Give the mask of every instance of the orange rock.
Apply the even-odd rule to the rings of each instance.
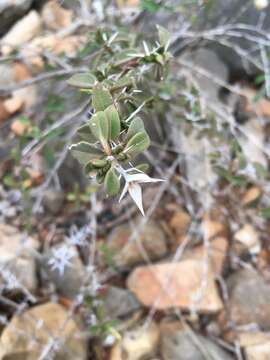
[[[261,189],[256,186],[254,186],[247,190],[242,199],[242,204],[245,206],[250,204],[257,200],[261,195]]]
[[[10,115],[5,106],[4,107],[4,103],[1,99],[0,102],[0,123],[3,122],[8,119]]]
[[[182,210],[177,211],[172,217],[170,221],[170,225],[174,232],[179,236],[185,235],[187,231],[191,221],[190,215],[188,213],[181,209]]]
[[[208,255],[210,262],[210,263],[215,274],[219,274],[222,273],[223,268],[226,255],[228,248],[228,241],[226,238],[222,237],[218,237],[209,243],[209,248],[206,248],[204,245],[198,246],[190,250],[190,256],[189,253],[186,256],[196,260],[204,261]]]
[[[52,0],[48,2],[43,6],[43,7],[41,15],[42,15],[42,19],[46,27],[51,30],[60,30],[70,25],[72,21],[73,14],[71,10],[68,10],[62,7],[61,7],[60,3],[56,0]]]
[[[224,234],[225,230],[225,225],[222,223],[218,221],[213,220],[212,221],[208,215],[206,215],[201,225],[203,233],[207,240],[210,240],[219,235]]]
[[[22,81],[31,78],[31,74],[29,70],[26,65],[23,64],[18,62],[15,62],[13,66],[14,76],[15,81]]]
[[[200,261],[194,260],[185,260],[177,263],[168,263],[146,266],[137,267],[128,277],[127,284],[129,288],[137,297],[141,303],[148,307],[154,307],[160,310],[163,310],[174,307],[179,307],[188,310],[196,310],[200,313],[214,313],[219,311],[223,308],[223,304],[219,296],[216,286],[213,273],[210,267],[206,272]]]
[[[4,106],[6,110],[9,114],[14,114],[20,110],[22,109],[23,105],[23,100],[21,97],[17,96],[12,96],[12,97],[4,101]]]
[[[11,130],[15,135],[19,137],[24,135],[27,131],[29,127],[29,125],[24,123],[23,122],[19,120],[15,120],[11,125]]]

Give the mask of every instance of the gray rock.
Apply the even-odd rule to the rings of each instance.
[[[15,228],[11,226],[0,223],[0,290],[15,291],[24,291],[26,290],[32,292],[36,290],[37,284],[35,259],[33,253],[38,247],[37,241],[21,233]]]
[[[122,225],[114,229],[109,236],[108,241],[108,247],[116,254],[113,258],[116,266],[120,268],[129,268],[145,261],[145,254],[151,260],[158,260],[167,254],[167,242],[165,234],[161,227],[153,220],[148,221],[138,236],[134,233],[138,227],[138,218],[134,223],[134,228],[133,228],[127,224]]]
[[[55,289],[58,294],[68,298],[73,299],[79,294],[80,289],[83,284],[84,277],[85,271],[83,264],[78,254],[77,249],[72,247],[74,254],[70,261],[70,265],[66,265],[62,274],[56,267],[55,269],[49,264],[49,260],[53,257],[53,250],[58,248],[62,246],[61,244],[50,249],[45,253],[43,258],[40,263],[41,269],[41,275],[43,286],[45,286],[48,281],[54,284]]]
[[[270,330],[270,285],[254,270],[242,269],[230,277],[228,281],[229,299],[230,319],[237,325],[243,325],[252,323],[256,323],[263,329]]]
[[[6,0],[1,0],[0,3],[0,20],[1,18],[0,27],[0,35],[3,35],[15,21],[21,18],[30,8],[32,4],[33,0],[12,0],[14,1]]]
[[[47,211],[54,215],[58,214],[62,208],[65,196],[63,192],[60,190],[49,189],[45,191],[43,201],[44,206]]]
[[[139,309],[140,308],[140,304],[129,290],[111,286],[108,289],[104,298],[104,305],[105,311],[108,316],[112,318],[122,317],[127,315]]]
[[[179,329],[174,329],[174,331],[162,331],[161,340],[161,352],[163,360],[203,360],[207,359],[216,360],[232,360],[233,358],[226,352],[213,342],[202,336],[193,332],[193,336],[185,330]]]

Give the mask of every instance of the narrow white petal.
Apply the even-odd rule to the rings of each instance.
[[[128,190],[130,195],[141,212],[144,217],[144,211],[142,201],[142,191],[140,185],[136,184],[137,183],[133,183],[129,185]]]
[[[119,202],[121,202],[121,201],[124,197],[128,190],[128,182],[126,182],[122,192],[119,199]]]
[[[126,181],[131,182],[146,182],[144,183],[156,182],[165,181],[161,179],[152,178],[146,174],[144,173],[138,173],[136,174],[126,174]]]

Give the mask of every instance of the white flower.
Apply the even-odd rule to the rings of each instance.
[[[72,267],[71,259],[75,256],[75,250],[72,248],[65,245],[60,246],[60,247],[52,249],[52,257],[53,258],[49,259],[48,264],[51,266],[52,270],[58,270],[61,276],[62,275],[63,275],[66,267]]]
[[[269,3],[268,0],[254,0],[254,4],[255,6],[258,10],[262,10],[266,8],[267,7]]]
[[[142,201],[142,190],[140,186],[140,183],[144,183],[157,182],[163,181],[165,180],[148,177],[148,175],[142,172],[133,174],[128,174],[127,172],[134,169],[130,169],[120,173],[123,175],[123,176],[126,182],[123,190],[120,196],[119,202],[120,202],[128,191],[130,195],[133,200],[143,215],[144,215],[144,211]]]

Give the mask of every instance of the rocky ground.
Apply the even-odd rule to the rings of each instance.
[[[119,205],[116,199],[107,199],[86,181],[78,164],[68,155],[68,145],[74,134],[73,126],[83,121],[88,114],[85,99],[74,95],[65,82],[66,77],[86,67],[81,57],[89,47],[87,32],[105,21],[99,1],[64,2],[20,0],[0,2],[0,179],[0,309],[1,315],[0,360],[74,359],[145,360],[270,360],[270,311],[269,174],[269,136],[270,102],[268,98],[268,48],[270,44],[267,33],[270,9],[262,9],[252,1],[218,2],[205,18],[179,32],[179,25],[170,12],[170,22],[162,9],[156,12],[141,12],[137,1],[117,1],[109,10],[118,17],[122,17],[138,31],[143,26],[150,28],[157,20],[172,31],[172,50],[175,55],[172,67],[173,95],[164,92],[173,105],[161,117],[167,123],[162,137],[159,133],[146,157],[157,176],[167,181],[144,189],[145,218],[141,217],[129,199]],[[186,21],[193,8],[183,9],[179,6],[180,18]],[[231,20],[234,13],[236,20],[220,23],[220,11]],[[228,46],[233,55],[228,60]],[[62,125],[69,130],[61,132]]]

